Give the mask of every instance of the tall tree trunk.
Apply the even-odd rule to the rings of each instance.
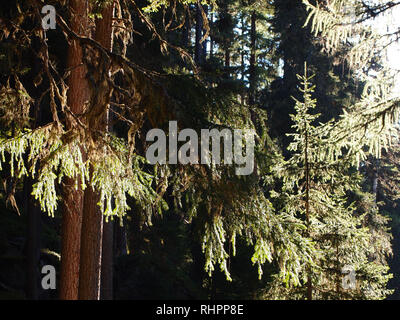
[[[206,61],[207,57],[207,43],[208,41],[206,39],[202,42],[201,47],[202,45],[201,59],[201,63],[204,63]],[[207,18],[208,20],[208,7],[206,4],[203,8],[205,15]],[[205,33],[204,31],[202,34],[202,38],[205,34]],[[202,23],[204,24],[204,20]]]
[[[127,235],[125,223],[122,227],[121,225],[115,222],[114,227],[114,236],[115,240],[114,244],[115,254],[116,257],[128,255],[127,248]],[[133,235],[133,241],[130,241],[130,252],[134,254],[136,253],[134,248],[137,243],[137,237],[140,231],[140,228],[135,226],[138,226],[138,224],[135,224]]]
[[[103,227],[103,217],[98,205],[100,199],[100,195],[90,187],[85,190],[83,212],[81,246],[81,262],[79,282],[79,299],[86,300],[100,300],[101,264]],[[114,10],[114,4],[112,3],[103,9],[102,18],[96,20],[95,40],[108,50],[111,50],[112,42],[112,22]],[[108,110],[100,116],[105,118],[94,122],[98,127],[91,129],[104,131],[108,130]],[[108,109],[108,105],[102,106]]]
[[[340,264],[339,245],[339,235],[337,232],[335,241],[336,249],[336,291],[337,297],[340,297],[341,289],[341,275]]]
[[[215,12],[211,11],[210,20],[210,59],[212,59],[214,54],[214,40],[213,33],[214,23],[214,13]]]
[[[379,159],[375,159],[373,169],[373,175],[372,188],[372,192],[375,197],[375,203],[377,204],[379,201],[379,187],[378,189],[379,183],[379,171],[380,161]]]
[[[307,230],[307,236],[310,237],[311,230],[310,219],[310,188],[311,190],[310,181],[310,171],[308,151],[309,145],[309,135],[308,129],[306,126],[305,133],[305,156],[304,154],[305,160],[305,180],[306,178],[305,185],[306,190],[305,201],[306,222]],[[307,300],[313,300],[312,273],[311,266],[308,266],[307,287]]]
[[[245,22],[245,16],[243,13],[241,16],[241,34],[243,41],[242,39],[241,50],[241,79],[244,84],[244,82],[246,77],[245,58],[245,48],[244,37],[246,29]],[[246,88],[242,89],[241,98],[241,103],[244,104],[245,104]]]
[[[114,252],[113,248],[114,242],[113,240],[114,236],[114,222],[110,220],[106,222],[104,217],[103,228],[103,235],[102,252],[101,275],[101,300],[113,300],[113,264]]]
[[[27,231],[26,252],[27,262],[26,266],[27,270],[26,287],[26,297],[30,300],[38,300],[39,296],[39,276],[40,272],[39,268],[40,256],[41,212],[39,208],[35,205],[31,196],[32,190],[32,180],[28,178],[24,186],[25,190],[24,190],[26,202],[25,208],[28,222],[27,225]]]
[[[106,217],[103,217],[103,233],[102,246],[101,269],[101,274],[100,297],[101,300],[113,300],[114,294],[114,281],[113,283],[114,275],[113,269],[114,267],[114,224],[115,226],[114,220],[106,219]],[[113,113],[109,111],[108,118],[108,130],[112,132],[112,125],[114,118]],[[112,49],[112,43],[111,46]]]
[[[27,259],[26,269],[27,267],[26,289],[26,297],[30,300],[39,300],[39,278],[40,272],[39,268],[40,264],[41,236],[41,231],[42,215],[40,208],[36,205],[32,195],[33,181],[31,178],[27,178],[24,185],[25,201],[25,208],[27,219],[26,257]],[[33,114],[34,124],[34,128],[37,128],[41,124],[42,118],[42,110],[39,104],[37,104]]]
[[[255,103],[255,99],[256,77],[256,13],[254,10],[251,15],[251,20],[250,41],[250,51],[251,49],[250,56],[249,77],[249,104],[252,105]]]
[[[78,190],[75,189],[75,179],[65,179],[63,191],[63,201],[62,234],[61,262],[60,279],[60,299],[67,300],[74,300],[78,299],[80,252],[83,199],[83,193],[78,182]],[[82,63],[82,49],[78,41],[73,40],[68,50],[68,57],[67,68],[71,70],[68,82],[69,87],[68,94],[68,104],[71,111],[76,114],[83,113],[85,103],[89,98],[90,92],[88,82],[86,79],[86,69]],[[70,8],[71,14],[70,25],[72,30],[78,34],[84,36],[88,36],[88,1],[74,0],[70,0]],[[66,126],[71,127],[72,123],[68,120]]]
[[[82,226],[81,251],[81,261],[79,283],[79,299],[84,300],[100,300],[101,259],[103,226],[103,218],[98,206],[99,196],[90,186],[89,188],[85,190],[83,215]]]
[[[185,24],[183,29],[182,40],[182,44],[183,48],[188,48],[191,44],[191,29],[192,27],[191,22],[190,7],[188,6],[185,20]]]
[[[230,64],[231,58],[231,53],[230,49],[226,49],[225,52],[225,67],[229,68],[231,63]],[[228,72],[228,77],[230,76],[230,72]]]
[[[202,49],[202,45],[200,42],[202,38],[203,22],[203,20],[201,10],[202,10],[200,2],[197,3],[196,12],[196,24],[195,45],[195,57],[194,59],[197,64],[201,64],[202,62],[202,55],[203,51]]]

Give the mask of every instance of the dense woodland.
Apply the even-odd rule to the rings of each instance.
[[[387,50],[396,45],[400,37],[399,16],[392,16],[400,6],[400,1],[324,0],[41,0],[9,0],[0,5],[0,299],[116,300],[121,299],[375,300],[400,299],[400,144],[398,139],[400,99],[395,70],[387,60]],[[255,132],[254,173],[238,176],[232,164],[191,165],[147,162],[146,152],[151,144],[145,137],[153,127],[168,131],[169,121],[177,121],[179,129],[246,129]],[[44,290],[41,284],[45,264],[56,267],[56,290]],[[56,29],[43,28],[44,5],[55,7]],[[356,276],[348,287],[345,280],[350,274]]]

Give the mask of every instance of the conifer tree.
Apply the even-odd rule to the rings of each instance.
[[[63,242],[69,249],[62,249],[61,296],[70,299],[98,299],[99,291],[102,217],[124,223],[130,237],[129,257],[121,257],[119,267],[127,273],[142,268],[153,282],[162,278],[161,271],[167,269],[169,278],[162,293],[168,294],[182,280],[191,287],[189,293],[201,295],[209,288],[209,297],[260,297],[259,287],[265,285],[267,298],[314,299],[383,299],[387,294],[387,256],[390,252],[390,237],[386,218],[381,215],[381,204],[365,185],[379,193],[385,191],[380,184],[366,182],[361,175],[371,171],[374,181],[381,179],[367,163],[372,157],[363,146],[372,144],[371,152],[379,150],[381,126],[369,127],[378,118],[386,125],[388,118],[381,113],[352,113],[337,120],[338,110],[354,103],[357,93],[348,64],[338,65],[338,56],[328,57],[319,51],[318,37],[301,28],[307,18],[306,6],[289,0],[262,1],[139,1],[90,1],[90,4],[115,4],[115,20],[109,10],[100,14],[90,6],[76,8],[77,2],[52,2],[57,6],[57,31],[44,33],[37,25],[40,21],[40,0],[26,2],[25,12],[12,21],[0,20],[5,27],[0,35],[10,34],[9,43],[22,45],[37,55],[43,83],[33,100],[30,96],[32,84],[25,89],[25,81],[18,78],[25,70],[17,70],[0,90],[0,109],[7,126],[0,134],[0,164],[9,171],[14,185],[26,178],[33,180],[32,193],[42,210],[52,216],[58,215],[59,203],[66,203],[77,215],[63,233]],[[149,145],[144,138],[150,128],[166,128],[170,120],[176,120],[180,129],[190,127],[197,131],[208,128],[249,130],[255,137],[254,173],[245,177],[236,176],[233,167],[222,165],[150,165],[143,156]],[[197,19],[197,51],[190,46],[194,9],[212,7],[212,57],[207,60],[201,37],[208,38],[207,19]],[[319,88],[314,88],[307,73],[301,77],[303,92],[296,94],[297,78],[304,60],[312,61]],[[367,86],[361,103],[380,101],[385,94],[380,86]],[[273,124],[273,136],[280,138],[286,130],[293,141],[279,149],[269,136],[268,121]],[[28,115],[33,106],[41,105],[45,115],[40,126],[32,125]],[[356,287],[342,285],[351,270],[355,272]],[[278,59],[283,61],[284,76],[270,88],[271,81],[279,74]],[[115,130],[111,133],[103,120],[110,109]],[[287,103],[291,94],[296,97],[295,114],[288,120],[283,115],[291,113],[294,105]],[[88,33],[98,20],[106,23],[93,34]],[[384,173],[385,160],[376,153],[376,158],[381,160],[379,174]],[[109,44],[111,26],[115,27],[114,46]],[[70,54],[68,62],[62,49],[68,46]],[[195,273],[198,287],[187,278]],[[269,120],[260,105],[272,112]],[[256,283],[257,270],[260,277],[264,274],[263,282]],[[66,184],[69,192],[60,193],[60,188]],[[133,261],[136,269],[127,266],[127,261]],[[221,289],[235,288],[226,295]],[[294,124],[292,131],[286,129],[290,124],[290,119]],[[275,274],[274,281],[269,285],[270,274]],[[84,220],[81,233],[79,217]],[[134,287],[136,296],[142,286]],[[275,29],[270,29],[272,16]],[[192,265],[191,259],[201,263]]]
[[[79,299],[84,300],[96,300],[100,299],[100,292],[102,256],[103,230],[103,216],[101,211],[99,210],[100,194],[95,192],[92,188],[85,189],[82,223],[82,229],[80,255],[79,294]],[[96,41],[107,50],[111,51],[113,42],[113,31],[114,3],[105,2],[102,7],[96,9],[101,11],[101,18],[96,19],[95,23],[96,27],[94,39]],[[100,106],[99,113],[96,114],[97,119],[93,121],[94,126],[90,127],[91,130],[99,130],[105,132],[109,131],[109,114],[110,92],[104,88],[104,92],[95,92],[96,96],[91,98]],[[97,105],[92,108],[99,108]],[[105,95],[102,98],[101,94]]]
[[[314,94],[318,101],[317,112],[321,113],[320,122],[326,122],[341,115],[342,109],[352,105],[361,94],[362,88],[362,81],[358,81],[353,71],[340,60],[340,52],[331,56],[322,50],[321,40],[312,34],[310,26],[303,27],[308,15],[306,8],[300,0],[293,1],[289,0],[273,0],[274,14],[271,18],[271,22],[276,50],[274,50],[275,59],[279,60],[279,72],[269,87],[263,92],[262,103],[268,111],[270,133],[273,138],[277,138],[285,152],[290,142],[286,134],[292,131],[292,121],[289,115],[293,113],[292,95],[300,100],[301,96],[297,88],[298,80],[296,75],[303,73],[304,60],[308,63],[310,69],[315,75],[315,80],[318,85]]]
[[[281,279],[287,282],[297,281],[296,265],[299,257],[306,259],[311,247],[299,237],[297,224],[287,220],[285,216],[276,216],[270,202],[261,189],[258,172],[246,178],[236,177],[232,168],[208,166],[149,166],[143,156],[146,144],[137,137],[149,127],[163,127],[171,119],[178,119],[180,126],[187,125],[196,129],[219,127],[253,130],[254,126],[247,107],[236,102],[232,92],[207,87],[193,75],[189,73],[160,75],[161,70],[151,71],[135,63],[139,59],[129,60],[126,49],[130,36],[125,25],[119,29],[116,54],[88,36],[82,36],[81,32],[88,32],[88,28],[83,28],[92,18],[87,6],[82,7],[72,1],[65,8],[68,14],[73,4],[72,19],[67,23],[60,13],[57,17],[58,27],[71,44],[70,64],[71,70],[64,70],[52,61],[49,54],[49,41],[44,32],[39,32],[40,57],[48,87],[45,91],[50,101],[48,115],[50,120],[42,126],[31,129],[27,124],[17,128],[11,136],[2,137],[0,143],[1,163],[8,163],[15,178],[29,176],[35,180],[32,193],[44,212],[54,217],[60,200],[59,186],[67,181],[69,188],[63,200],[75,214],[64,216],[73,220],[70,225],[64,223],[62,259],[61,298],[74,299],[78,298],[79,252],[85,252],[87,248],[80,248],[82,207],[82,193],[89,188],[99,195],[98,205],[101,213],[108,217],[124,217],[130,209],[128,197],[134,199],[135,206],[140,208],[140,214],[150,221],[152,216],[169,208],[163,196],[170,185],[177,210],[184,211],[188,221],[196,217],[201,223],[200,241],[205,257],[205,270],[211,274],[217,264],[229,280],[227,245],[231,243],[234,254],[236,237],[242,237],[253,248],[252,261],[258,267],[259,275],[263,272],[262,265],[273,260],[279,261]],[[160,43],[159,53],[165,53],[169,47],[190,60],[188,54],[163,39],[147,13],[158,9],[158,4],[154,2],[141,11],[134,1],[130,1],[131,9],[139,20]],[[111,94],[115,100],[113,112],[124,128],[119,135],[110,133],[101,125]],[[268,169],[270,161],[260,156],[265,153],[266,135],[260,132],[263,143],[257,154],[257,164]],[[119,10],[119,21],[132,22],[125,2],[115,2]],[[29,103],[24,103],[17,117],[8,119],[12,121],[24,119],[25,108],[29,109]],[[88,294],[81,297],[98,297],[98,287],[89,285]],[[36,2],[29,8],[37,22],[41,20]],[[95,265],[92,275],[97,284],[99,266]],[[19,33],[18,24],[14,33],[23,39],[27,33]],[[94,230],[88,237],[97,237]],[[69,75],[69,86],[64,80]]]
[[[73,179],[67,179],[64,185],[64,194],[63,203],[64,209],[62,227],[62,248],[61,253],[62,259],[60,275],[60,299],[73,300],[78,299],[81,235],[84,193],[80,186],[76,188],[77,182]],[[82,47],[78,41],[74,40],[69,48],[68,61],[68,68],[72,69],[71,74],[68,80],[69,89],[68,94],[68,104],[70,109],[73,114],[83,113],[85,104],[88,100],[90,92],[89,85],[86,76],[87,68],[82,64],[83,60],[83,51]],[[78,34],[82,36],[89,36],[88,19],[89,9],[89,5],[88,1],[71,1],[70,5],[71,19],[71,29]],[[67,125],[69,130],[76,125],[70,118]],[[54,102],[53,109],[58,108]]]
[[[303,263],[299,265],[302,276],[302,286],[289,290],[284,289],[279,293],[279,287],[273,286],[270,293],[275,296],[305,299],[383,299],[390,291],[386,290],[386,284],[390,277],[387,273],[388,269],[386,262],[379,259],[370,260],[375,249],[371,249],[382,241],[386,240],[387,235],[372,233],[374,226],[370,224],[365,224],[365,216],[373,213],[366,211],[356,212],[356,204],[349,201],[349,192],[357,192],[360,188],[360,178],[358,173],[351,170],[351,161],[345,158],[337,159],[331,159],[323,153],[323,147],[330,138],[324,131],[323,125],[315,125],[320,114],[315,114],[316,100],[311,97],[316,87],[311,84],[312,76],[308,76],[306,66],[304,76],[297,76],[301,82],[302,101],[296,100],[295,109],[296,113],[292,117],[296,134],[290,134],[293,140],[289,147],[292,155],[284,164],[281,170],[283,185],[281,197],[284,197],[282,210],[288,214],[300,218],[305,221],[306,229],[303,236],[310,239],[315,247],[311,264]],[[342,271],[349,268],[356,273],[353,284],[343,286],[343,276]],[[384,246],[380,246],[377,251],[381,251],[386,256],[391,252]]]
[[[399,3],[391,1],[368,2],[360,0],[347,1],[335,0],[328,3],[321,1],[312,2],[303,0],[305,7],[308,11],[308,18],[304,25],[310,26],[313,33],[320,38],[325,50],[332,55],[342,51],[341,57],[356,74],[359,79],[365,82],[363,93],[360,99],[351,105],[341,116],[341,120],[330,128],[332,137],[336,135],[335,142],[336,148],[330,148],[335,156],[341,156],[343,149],[359,154],[356,160],[358,166],[368,155],[361,149],[365,146],[369,148],[368,152],[377,158],[381,156],[382,149],[387,147],[398,138],[397,131],[394,127],[398,123],[400,100],[398,91],[394,90],[399,72],[389,65],[387,59],[389,49],[398,43],[399,35],[398,27],[395,17],[399,9]]]

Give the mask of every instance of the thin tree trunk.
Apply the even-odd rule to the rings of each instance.
[[[202,55],[203,51],[202,50],[202,46],[200,42],[202,38],[203,22],[203,20],[201,12],[201,5],[202,4],[198,3],[196,9],[196,24],[195,45],[195,56],[194,61],[198,64],[202,63]]]
[[[40,247],[41,215],[41,211],[34,203],[31,196],[32,188],[32,180],[28,178],[25,185],[26,213],[28,222],[27,233],[27,241],[26,246],[27,262],[26,297],[30,300],[38,300],[39,296],[39,277]]]
[[[31,178],[27,177],[26,182],[24,185],[25,201],[25,210],[27,218],[27,226],[26,255],[27,259],[26,298],[32,300],[38,300],[40,295],[39,292],[40,259],[41,241],[41,226],[42,220],[40,208],[36,205],[31,193],[32,193],[33,181]],[[39,104],[37,104],[33,114],[34,124],[34,128],[37,128],[40,124],[42,120],[42,110]]]
[[[249,104],[252,105],[255,103],[255,99],[256,77],[256,70],[255,72],[256,64],[256,13],[253,11],[251,15],[251,21],[250,42],[250,51],[251,49],[250,56],[249,77]]]
[[[100,300],[101,265],[103,228],[103,217],[98,205],[100,199],[100,195],[90,187],[85,190],[84,201],[82,227],[81,250],[81,265],[79,281],[79,298],[83,300]],[[94,39],[102,45],[106,50],[111,50],[112,42],[112,22],[114,10],[114,6],[112,2],[103,10],[101,19],[96,20],[96,30]],[[100,130],[108,130],[108,112],[103,112],[101,121],[95,121],[96,125],[101,127],[91,129]],[[105,104],[103,108],[109,108]]]
[[[305,184],[306,191],[305,200],[305,208],[306,218],[307,236],[310,237],[311,235],[311,231],[310,208],[310,188],[311,190],[310,181],[310,169],[308,149],[309,147],[309,134],[307,125],[306,123],[305,134],[305,148],[304,152],[305,178],[306,179]],[[312,276],[312,271],[311,266],[308,266],[307,269],[308,276],[307,274],[307,299],[312,301],[313,297]],[[304,73],[307,77],[307,70],[305,66],[305,71]],[[308,89],[306,85],[305,89],[306,93]]]
[[[202,47],[201,58],[201,62],[204,63],[206,61],[207,57],[207,42],[209,42],[205,39],[202,43],[201,45]],[[208,7],[206,4],[203,8],[205,14],[208,20]],[[205,35],[205,32],[203,32],[202,37]],[[202,23],[204,23],[203,21]]]
[[[306,197],[305,201],[306,219],[307,231],[309,237],[310,235],[310,171],[308,153],[309,140],[308,133],[308,129],[306,126],[305,135],[305,167],[306,189]],[[312,281],[311,268],[309,265],[308,269],[307,290],[307,298],[308,300],[312,300],[313,290],[312,285]]]
[[[211,11],[210,20],[210,59],[212,59],[214,54],[214,42],[213,35],[214,21],[214,13],[215,12]]]
[[[113,271],[114,265],[114,220],[108,219],[108,222],[106,218],[107,217],[103,217],[103,234],[102,247],[101,270],[100,299],[103,300],[113,300],[114,294],[114,281],[113,283],[114,275]],[[109,112],[108,117],[108,131],[112,131],[112,125],[114,118],[113,112]]]
[[[114,250],[113,251],[114,226],[114,222],[110,220],[107,223],[104,218],[103,227],[103,236],[102,253],[101,276],[101,300],[113,300],[113,256]]]
[[[246,77],[245,58],[245,48],[244,41],[242,40],[241,51],[241,79],[244,84],[244,82]],[[244,39],[245,29],[245,23],[244,14],[242,14],[241,17],[241,34],[242,38],[243,40]],[[245,104],[246,89],[242,89],[241,98],[241,103],[244,104]]]
[[[378,189],[379,183],[379,169],[380,163],[379,159],[375,159],[375,164],[373,170],[373,179],[372,188],[372,192],[375,197],[375,203],[377,204],[379,201],[379,187]]]
[[[114,225],[114,232],[115,240],[114,245],[115,253],[116,257],[123,256],[124,256],[128,254],[127,249],[127,236],[125,224],[124,226],[120,226],[120,224],[116,223]],[[140,228],[136,228],[136,225],[134,229],[133,244],[131,240],[130,243],[130,252],[134,254],[136,253],[134,248],[137,243],[137,237],[134,236],[140,232]]]
[[[80,187],[80,183],[78,183],[78,190],[75,189],[75,179],[65,179],[63,191],[63,201],[62,234],[61,262],[60,279],[60,299],[65,300],[74,300],[78,299],[80,252],[81,231],[83,200],[83,192]],[[84,105],[89,97],[89,87],[86,78],[86,69],[82,63],[82,49],[78,41],[73,40],[68,50],[68,57],[67,68],[71,70],[68,82],[69,87],[68,94],[68,104],[71,111],[76,114],[81,114],[84,110]],[[88,1],[74,0],[70,0],[71,19],[70,25],[72,30],[78,34],[84,36],[88,36]],[[67,120],[67,126],[71,127],[72,123]]]
[[[336,243],[336,268],[337,272],[336,277],[336,289],[337,297],[341,296],[340,295],[341,287],[340,285],[341,281],[340,263],[339,250],[339,236],[340,235],[336,234],[335,245]]]
[[[191,18],[190,12],[190,8],[188,6],[187,13],[185,20],[185,24],[183,30],[183,37],[182,42],[183,48],[188,48],[191,44],[191,31],[192,25],[191,27],[191,22],[190,18]]]

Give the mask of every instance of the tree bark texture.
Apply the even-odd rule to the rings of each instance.
[[[83,200],[83,193],[78,182],[78,190],[75,189],[75,179],[68,179],[64,180],[63,197],[62,238],[60,281],[60,299],[65,300],[74,300],[78,299],[80,252],[81,231]],[[89,87],[86,78],[86,69],[82,63],[82,49],[78,41],[72,40],[68,52],[68,57],[67,68],[71,70],[68,82],[69,89],[67,98],[70,111],[76,114],[81,114],[84,110],[84,106],[89,97]],[[71,29],[79,35],[84,36],[88,36],[88,1],[70,0],[70,6],[71,14],[70,23]],[[67,127],[71,128],[73,123],[67,120]]]
[[[85,190],[84,199],[82,228],[81,245],[81,262],[79,282],[79,299],[84,300],[100,300],[101,275],[103,224],[103,216],[98,205],[100,199],[100,195],[90,187]],[[111,50],[112,44],[112,22],[114,10],[114,5],[112,3],[103,9],[102,18],[96,20],[96,29],[94,39],[102,45],[106,50]],[[110,94],[105,90],[103,99],[93,96],[98,94],[94,89],[92,95],[92,101],[96,102],[101,101],[106,102],[102,105],[96,105],[95,108],[104,108],[100,113],[101,118],[94,121],[89,120],[89,125],[90,129],[104,131],[108,131],[108,111]]]

